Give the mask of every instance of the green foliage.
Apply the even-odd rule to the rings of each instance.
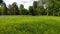
[[[13,15],[14,12],[13,11],[12,5],[9,5],[9,7],[7,13],[9,15]]]
[[[37,1],[34,1],[33,3],[33,7],[36,8],[37,8]]]
[[[38,14],[37,9],[37,5],[38,5],[37,1],[34,1],[33,4],[33,13],[32,11],[33,15],[34,16]]]
[[[8,15],[19,15],[19,10],[17,5],[15,1],[12,5],[9,5],[8,11]]]
[[[15,1],[12,5],[13,13],[15,15],[19,15],[19,12],[18,7]]]
[[[7,8],[5,3],[2,3],[0,6],[0,15],[6,15],[7,13]]]
[[[53,10],[49,12],[53,13],[53,16],[57,14],[59,11],[58,9],[60,8],[60,2],[59,4],[60,1],[58,0],[50,0],[48,1],[48,5],[49,5],[51,9],[49,10]]]
[[[38,15],[46,15],[45,9],[41,6],[38,6],[37,9]]]
[[[26,9],[25,9],[23,4],[21,4],[19,10],[21,11],[19,13],[22,15],[28,15],[29,13],[30,12]]]
[[[22,4],[20,5],[20,7],[18,8],[17,3],[15,2],[12,5],[9,5],[9,7],[7,9],[6,4],[3,2],[3,0],[0,0],[1,3],[0,3],[0,15],[7,15],[8,14],[8,15],[32,15],[35,16],[35,15],[59,16],[60,15],[60,0],[44,0],[44,1],[42,1],[43,2],[41,6],[40,5],[39,1],[35,1],[33,2],[33,6],[29,6],[29,10],[24,8],[24,5]],[[42,5],[46,4],[47,5],[47,8],[45,10],[44,7]],[[7,10],[8,9],[8,10]]]
[[[33,7],[34,6],[29,6],[29,11],[31,15],[35,15],[34,14],[33,11],[34,13]]]

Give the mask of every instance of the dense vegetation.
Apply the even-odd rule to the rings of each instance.
[[[47,16],[0,16],[0,34],[60,34],[60,17]]]
[[[14,2],[11,6],[10,4],[8,8],[7,9],[5,2],[4,4],[3,0],[0,0],[0,15],[31,15],[35,16],[36,15],[41,15],[54,16],[60,16],[60,0],[44,0],[43,5],[42,3],[42,7],[39,2],[40,1],[35,1],[33,2],[33,6],[29,6],[29,8],[27,9],[25,9],[23,4],[20,5],[20,7],[18,7],[16,2]],[[47,6],[46,7],[46,5],[47,5]]]

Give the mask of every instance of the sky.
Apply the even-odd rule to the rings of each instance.
[[[28,7],[33,5],[33,1],[35,0],[2,0],[6,3],[7,7],[8,5],[14,3],[12,2],[16,2],[18,6],[21,4],[25,5],[24,6],[24,8],[28,9]]]

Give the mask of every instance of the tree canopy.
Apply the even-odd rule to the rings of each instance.
[[[4,0],[0,0],[0,3],[4,2],[2,1]]]

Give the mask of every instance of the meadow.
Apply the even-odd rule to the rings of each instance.
[[[60,17],[52,16],[0,16],[0,34],[60,34]]]

